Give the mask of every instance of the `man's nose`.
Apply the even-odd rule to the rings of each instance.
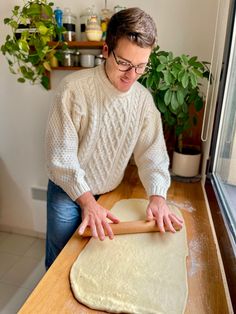
[[[129,75],[129,78],[133,77],[137,77],[137,75],[135,67],[130,68],[126,73],[128,77]]]

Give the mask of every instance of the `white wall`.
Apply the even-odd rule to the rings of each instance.
[[[52,91],[46,91],[40,86],[32,86],[28,83],[22,84],[16,82],[16,77],[9,73],[5,58],[0,54],[0,185],[0,230],[11,230],[31,234],[44,233],[46,224],[46,202],[33,200],[31,194],[31,187],[46,186],[47,177],[44,165],[44,131],[54,88],[62,77],[69,72],[55,71],[52,75]],[[149,0],[143,1],[121,0],[117,1],[109,0],[108,7],[112,8],[117,4],[127,6],[138,6],[150,13],[157,23],[159,38],[159,44],[163,50],[171,50],[176,54],[186,53],[199,56],[201,60],[210,60],[216,14],[216,0]],[[85,2],[69,0],[55,0],[54,4],[62,8],[69,7],[78,15],[88,6],[94,4],[99,11],[103,6],[105,1],[99,0],[89,0]],[[0,3],[0,43],[1,45],[10,29],[3,24],[3,18],[10,16],[12,7],[17,4],[22,4],[23,1],[8,0]]]

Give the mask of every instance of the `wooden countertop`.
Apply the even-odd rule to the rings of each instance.
[[[200,182],[196,183],[182,183],[173,181],[168,193],[168,199],[182,204],[186,203],[186,209],[181,209],[186,225],[189,250],[189,255],[187,259],[188,281],[189,295],[185,314],[224,314],[231,313],[230,303],[225,282],[217,252],[218,250],[214,238]],[[80,252],[86,244],[88,240],[80,237],[75,233],[64,248],[54,263],[38,284],[18,313],[22,314],[51,313],[77,313],[81,314],[102,313],[106,313],[89,309],[76,301],[70,289],[69,276],[70,268]],[[115,190],[100,197],[99,202],[105,207],[110,209],[114,203],[121,199],[130,198],[145,198],[146,196],[143,188],[138,178],[135,166],[128,166],[123,182]],[[191,202],[192,208],[188,206],[187,202]]]

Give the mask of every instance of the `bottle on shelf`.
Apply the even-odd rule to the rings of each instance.
[[[86,31],[87,23],[88,19],[91,17],[92,13],[92,8],[89,7],[85,9],[80,16],[80,37],[81,41],[87,41]]]
[[[63,25],[62,18],[63,20],[63,14],[62,10],[58,7],[56,7],[56,10],[55,8],[54,13],[56,21],[58,28],[61,28]],[[63,39],[63,35],[61,34],[54,39],[57,40],[62,41]]]
[[[106,35],[108,23],[113,13],[112,11],[107,8],[107,0],[105,0],[105,8],[101,9],[101,13],[100,15],[101,20],[102,36],[102,40],[105,40],[106,39]]]
[[[72,14],[71,9],[69,8],[65,8],[63,14],[63,25],[66,30],[67,31],[63,34],[65,42],[66,41],[76,41],[76,16]]]

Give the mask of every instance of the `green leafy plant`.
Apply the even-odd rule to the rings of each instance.
[[[140,78],[140,82],[151,91],[156,105],[162,115],[164,127],[170,132],[173,130],[176,138],[176,149],[181,153],[183,149],[183,136],[186,131],[190,131],[192,125],[197,125],[197,114],[191,116],[190,111],[190,106],[193,105],[196,113],[202,110],[204,103],[204,97],[201,93],[200,88],[202,78],[209,80],[209,74],[208,63],[199,61],[196,56],[191,57],[187,55],[183,55],[175,57],[172,52],[161,51],[158,45],[150,55],[148,72]]]
[[[24,2],[23,7],[15,6],[12,11],[12,16],[4,19],[4,24],[11,26],[11,34],[6,36],[5,43],[1,46],[1,50],[7,59],[11,73],[15,74],[19,76],[18,81],[22,83],[27,80],[33,83],[41,83],[47,90],[49,87],[49,80],[47,74],[51,69],[49,61],[53,54],[57,57],[57,51],[55,50],[59,42],[53,46],[49,46],[49,41],[56,37],[60,38],[63,31],[63,28],[58,27],[54,15],[52,7],[53,3],[46,0],[29,0]]]

